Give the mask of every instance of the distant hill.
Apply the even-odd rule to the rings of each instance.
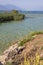
[[[17,10],[21,10],[22,9],[14,5],[8,5],[10,4],[6,5],[0,5],[0,10],[15,10],[13,9]]]

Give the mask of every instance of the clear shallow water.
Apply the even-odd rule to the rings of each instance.
[[[8,23],[4,23],[0,24],[0,43],[3,43],[3,45],[9,43],[11,43],[11,41],[18,40],[22,38],[26,35],[30,33],[28,32],[35,31],[42,31],[43,29],[43,14],[27,14],[27,15],[29,18],[24,19],[26,20],[20,21],[15,22],[17,21],[12,22],[14,21]]]

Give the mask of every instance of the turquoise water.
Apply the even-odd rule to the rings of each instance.
[[[43,29],[43,14],[25,14],[29,17],[24,20],[20,21],[15,22],[17,21],[14,21],[6,23],[1,23],[0,26],[0,43],[7,44],[7,43],[11,43],[13,41],[18,40],[22,38],[26,35],[33,31],[42,31]]]

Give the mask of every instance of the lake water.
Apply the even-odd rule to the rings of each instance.
[[[13,41],[18,40],[22,38],[26,35],[33,31],[42,31],[43,29],[43,14],[25,14],[29,17],[24,20],[20,21],[13,21],[6,23],[1,23],[0,26],[0,43],[4,44],[2,45],[9,43],[11,43]]]

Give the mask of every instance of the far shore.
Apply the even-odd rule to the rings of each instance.
[[[25,16],[25,15],[20,13],[16,10],[12,10],[14,11],[8,12],[6,11],[2,13],[0,13],[0,23],[5,22],[11,21],[15,21],[24,20]]]

